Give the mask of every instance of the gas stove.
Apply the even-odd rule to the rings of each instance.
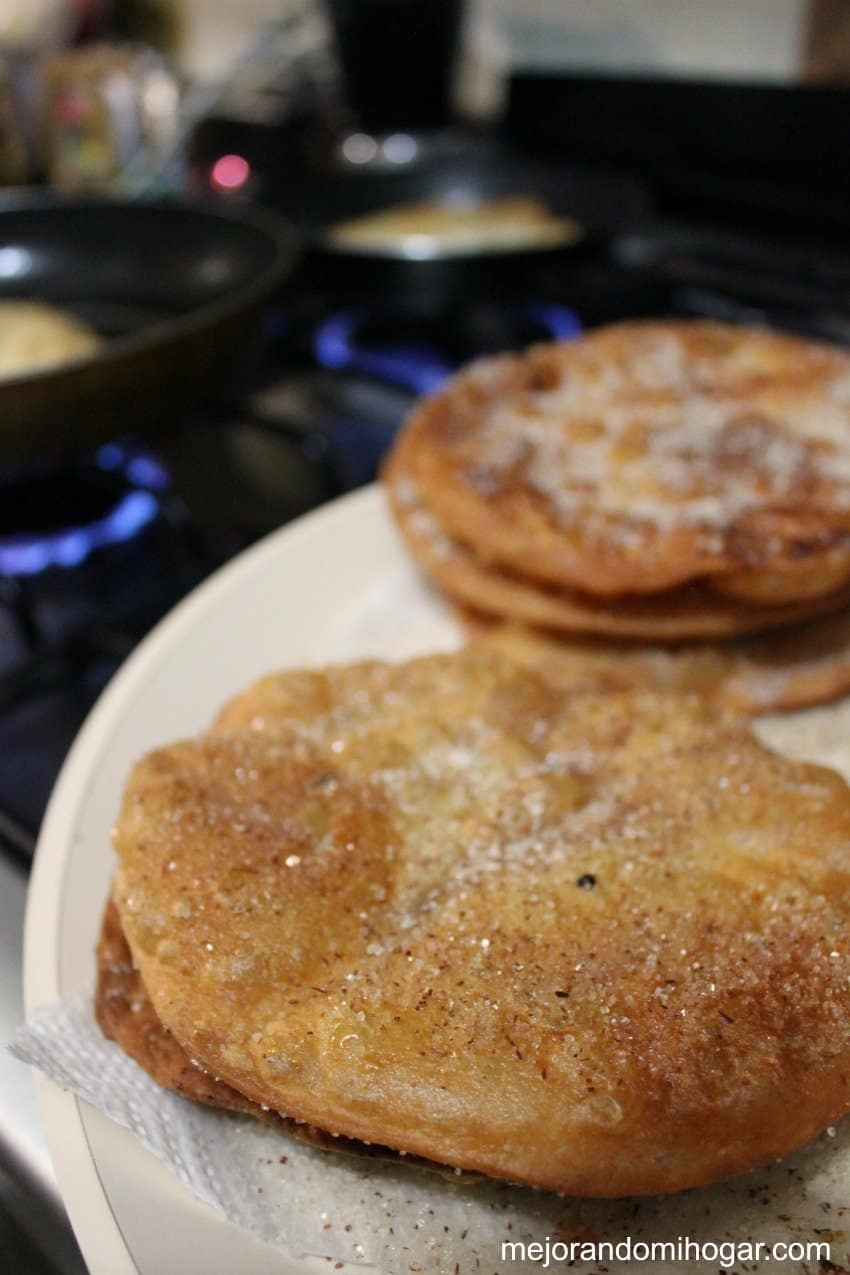
[[[625,317],[665,314],[767,323],[850,345],[850,257],[795,239],[736,234],[693,224],[658,224],[631,232],[580,259],[533,274],[512,297],[479,298],[446,311],[432,308],[423,300],[338,296],[305,277],[269,316],[269,352],[258,376],[237,398],[171,424],[154,446],[124,436],[117,420],[114,441],[69,465],[0,475],[0,935],[8,947],[0,1025],[9,1031],[21,1012],[17,968],[25,872],[50,790],[69,746],[91,705],[123,659],[158,619],[196,584],[250,543],[299,514],[375,478],[381,459],[416,396],[434,390],[455,367],[478,354],[522,347],[536,340],[570,339],[587,327]],[[58,1206],[31,1099],[17,1064],[0,1062],[0,1105],[0,1159],[53,1206]]]
[[[239,398],[193,418],[178,420],[153,450],[123,435],[70,466],[0,474],[0,847],[23,858],[30,856],[50,788],[73,736],[98,693],[135,644],[180,597],[239,550],[298,514],[374,478],[384,453],[416,396],[434,390],[453,369],[476,355],[523,347],[535,341],[572,338],[585,327],[630,316],[666,313],[778,325],[821,338],[850,343],[850,260],[797,242],[748,238],[688,225],[660,225],[621,236],[582,263],[553,267],[511,298],[480,296],[446,312],[419,300],[344,298],[306,286],[280,301],[269,322],[270,350],[260,373]]]

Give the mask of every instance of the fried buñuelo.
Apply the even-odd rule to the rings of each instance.
[[[377,663],[268,677],[227,706],[210,734],[153,752],[131,774],[115,835],[119,863],[114,895],[132,955],[157,1017],[194,1061],[251,1101],[326,1130],[505,1179],[577,1194],[611,1196],[679,1190],[763,1165],[809,1139],[850,1109],[850,795],[835,772],[782,759],[759,744],[735,718],[719,716],[694,696],[561,694],[543,679],[492,653],[472,649],[397,665]]]
[[[755,605],[718,594],[700,580],[657,594],[633,594],[616,597],[597,597],[585,592],[551,587],[483,562],[466,546],[448,536],[430,510],[426,508],[407,466],[407,442],[405,438],[396,448],[383,472],[391,510],[406,544],[425,573],[451,599],[480,613],[572,634],[599,634],[607,637],[665,642],[702,638],[720,638],[784,627],[814,616],[836,613],[850,604],[850,587],[800,603],[769,606]]]
[[[814,620],[784,630],[736,639],[723,643],[692,643],[673,645],[645,645],[611,640],[570,638],[518,624],[495,622],[468,612],[458,612],[467,637],[538,671],[563,690],[611,690],[646,689],[703,695],[721,707],[749,715],[792,710],[827,702],[850,692],[850,608],[840,614]]]
[[[543,582],[605,596],[666,590],[701,579],[720,595],[767,607],[799,602],[833,593],[850,579],[850,353],[787,335],[717,323],[655,320],[620,323],[577,339],[474,362],[417,407],[403,432],[413,479],[444,530],[483,560]]]

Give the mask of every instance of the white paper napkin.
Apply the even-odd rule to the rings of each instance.
[[[12,1044],[13,1053],[135,1133],[192,1191],[235,1224],[293,1255],[312,1254],[354,1263],[367,1263],[397,1275],[415,1271],[452,1273],[541,1271],[541,1262],[513,1260],[502,1252],[502,1241],[585,1242],[592,1240],[673,1241],[685,1236],[696,1242],[730,1240],[831,1240],[831,1260],[840,1266],[850,1261],[850,1121],[777,1166],[718,1186],[667,1197],[613,1201],[580,1201],[495,1183],[454,1183],[419,1169],[315,1150],[253,1119],[207,1109],[162,1089],[98,1030],[88,992],[38,1013]],[[719,1262],[660,1262],[618,1262],[612,1269],[638,1273],[719,1269]],[[577,1261],[569,1269],[574,1272],[596,1272],[604,1268],[595,1261]],[[771,1263],[747,1268],[768,1271]]]

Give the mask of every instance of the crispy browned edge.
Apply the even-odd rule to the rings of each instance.
[[[105,907],[96,949],[97,972],[94,1005],[96,1019],[104,1035],[113,1041],[159,1085],[201,1105],[251,1116],[320,1150],[421,1167],[463,1183],[477,1181],[480,1175],[466,1171],[462,1173],[417,1156],[402,1156],[390,1149],[331,1134],[310,1124],[302,1123],[261,1106],[210,1074],[193,1061],[171,1033],[157,1017],[138,970],[134,966],[117,907],[110,896]]]
[[[668,642],[730,638],[782,628],[840,611],[850,602],[850,591],[847,587],[804,603],[756,607],[711,593],[699,581],[660,593],[596,599],[575,590],[554,589],[484,563],[467,547],[440,528],[450,552],[444,557],[435,551],[428,538],[416,529],[411,511],[399,496],[399,481],[413,481],[406,465],[403,438],[384,462],[382,477],[391,514],[406,545],[425,575],[452,600],[474,611],[560,632],[639,641]],[[412,483],[422,510],[439,524],[433,509],[425,502],[419,487]]]

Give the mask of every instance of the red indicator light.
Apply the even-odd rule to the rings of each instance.
[[[222,191],[234,191],[244,186],[251,174],[250,164],[243,156],[236,154],[227,154],[218,158],[212,167],[210,175],[211,184]]]

